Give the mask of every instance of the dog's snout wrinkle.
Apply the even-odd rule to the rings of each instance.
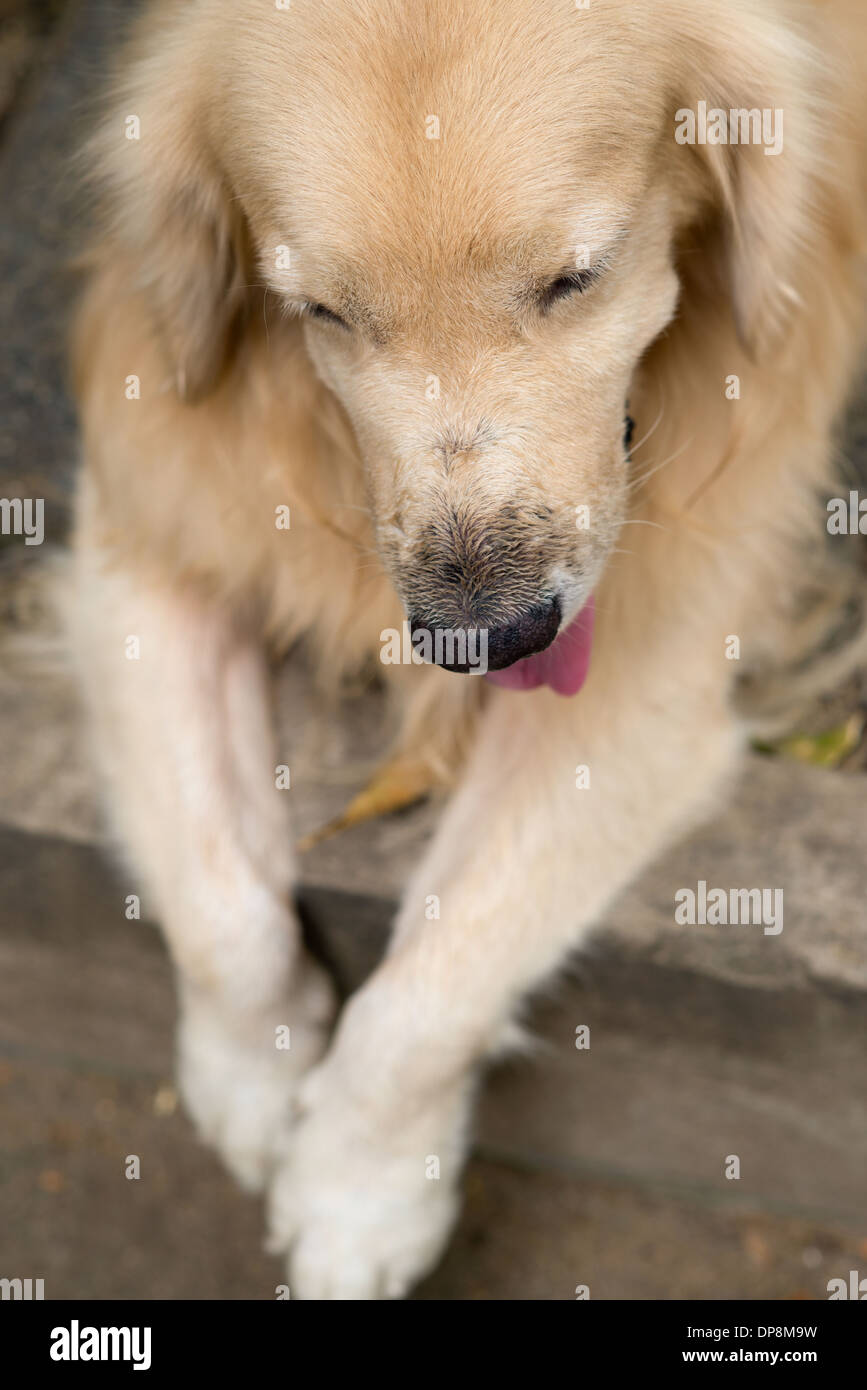
[[[527,525],[527,516],[517,507],[507,505],[488,513],[462,506],[441,508],[436,519],[428,523],[405,555],[402,591],[408,612],[436,619],[434,626],[447,630],[483,626],[490,631],[508,628],[517,615],[525,615],[543,603],[542,596],[557,591],[547,580],[552,558],[544,538]]]
[[[443,465],[444,473],[448,476],[455,462],[460,459],[466,460],[471,456],[475,456],[474,462],[483,451],[496,441],[497,435],[489,421],[481,420],[476,425],[467,427],[447,426],[437,436],[434,448]]]

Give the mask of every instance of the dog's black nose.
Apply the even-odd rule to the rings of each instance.
[[[553,599],[535,606],[519,617],[506,624],[488,629],[488,668],[495,671],[503,669],[521,659],[542,651],[552,643],[557,635],[561,619],[559,600]]]
[[[560,625],[561,615],[559,600],[555,598],[536,605],[523,614],[501,625],[490,627],[482,621],[475,623],[468,622],[457,632],[480,629],[486,633],[487,645],[487,669],[494,671],[503,669],[523,658],[544,650],[554,641]],[[454,658],[460,648],[457,643],[454,650],[448,641],[441,638],[448,630],[413,615],[410,619],[412,636],[423,631],[430,633],[430,647],[434,661],[449,670],[465,672],[472,668],[472,662]]]

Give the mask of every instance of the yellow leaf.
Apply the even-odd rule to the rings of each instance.
[[[429,765],[417,759],[398,758],[382,766],[364,789],[356,795],[342,813],[322,827],[301,839],[297,846],[299,852],[305,852],[326,839],[367,820],[389,814],[402,809],[422,799],[432,790],[437,780]]]

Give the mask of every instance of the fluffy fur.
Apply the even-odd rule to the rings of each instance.
[[[819,494],[833,475],[833,433],[862,349],[867,27],[860,0],[611,0],[579,11],[558,0],[469,5],[460,0],[326,0],[281,11],[253,0],[153,4],[124,54],[107,117],[86,155],[102,201],[73,351],[87,457],[80,490],[74,637],[113,819],[161,917],[181,977],[181,1081],[192,1113],[244,1182],[269,1184],[274,1248],[289,1250],[293,1297],[398,1296],[437,1258],[452,1222],[475,1068],[500,1038],[521,995],[546,977],[640,867],[719,801],[744,739],[731,705],[735,674],[767,654],[822,536]],[[326,688],[377,660],[380,632],[419,608],[438,625],[503,621],[556,587],[568,620],[595,591],[599,628],[589,681],[577,698],[503,692],[436,668],[382,668],[394,687],[396,743],[456,786],[432,846],[409,882],[388,958],[346,1008],[322,1063],[296,1084],[325,1047],[330,987],[302,952],[289,898],[295,866],[269,742],[266,660],[304,638]],[[677,145],[674,112],[704,100],[710,107],[783,109],[785,149]],[[585,292],[540,309],[539,292],[571,263],[579,247],[600,272]],[[622,446],[625,400],[637,424],[631,459]],[[293,1052],[274,1055],[274,1026],[289,1022]],[[349,325],[309,315],[309,303],[324,303]],[[741,638],[741,668],[724,655],[730,633]],[[575,765],[590,766],[591,790],[575,790]],[[424,920],[428,895],[441,896],[441,921]],[[591,530],[575,527],[576,506],[590,506]],[[141,659],[125,660],[127,636],[140,638]],[[424,1176],[430,1154],[440,1157],[441,1181]],[[140,118],[140,139],[125,139],[126,116]],[[273,524],[281,506],[291,508],[290,532]],[[141,399],[126,399],[124,380],[139,378]]]

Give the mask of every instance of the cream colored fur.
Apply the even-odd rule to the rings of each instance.
[[[833,432],[859,359],[863,307],[867,24],[859,0],[607,0],[581,11],[560,0],[467,5],[457,0],[326,0],[281,11],[253,0],[153,4],[122,59],[106,120],[88,153],[103,208],[74,344],[86,463],[79,501],[74,637],[114,823],[159,912],[181,980],[181,1081],[193,1116],[244,1182],[269,1185],[273,1245],[288,1252],[293,1297],[399,1297],[439,1256],[453,1220],[475,1076],[525,992],[548,977],[641,867],[720,802],[744,741],[730,700],[739,663],[726,660],[726,638],[736,633],[748,665],[823,539],[818,495],[833,475]],[[505,692],[436,668],[381,669],[394,686],[396,740],[455,786],[436,837],[408,884],[387,959],[345,1008],[321,1065],[298,1079],[324,1051],[330,988],[302,951],[290,900],[294,872],[284,798],[274,788],[265,662],[303,637],[325,688],[377,661],[379,634],[419,603],[445,623],[454,601],[442,578],[453,516],[463,518],[464,553],[505,615],[532,599],[537,574],[560,586],[567,620],[595,590],[598,620],[590,679],[576,698]],[[710,106],[784,109],[784,151],[676,145],[674,112],[704,99]],[[594,287],[541,313],[532,290],[555,278],[579,246],[606,266]],[[332,307],[350,327],[302,316],[308,301]],[[637,423],[631,460],[621,447],[625,399]],[[292,1025],[292,1053],[274,1053],[274,1028]],[[575,790],[577,764],[590,766],[591,789]],[[576,529],[576,506],[590,505],[591,531]],[[123,138],[127,115],[140,117],[141,139]],[[429,895],[441,897],[440,921],[424,917]],[[127,636],[140,637],[140,660],[125,659]],[[291,508],[291,530],[273,524],[279,506]],[[140,378],[141,399],[125,398],[128,376]],[[425,1176],[428,1156],[440,1158],[441,1179]]]

